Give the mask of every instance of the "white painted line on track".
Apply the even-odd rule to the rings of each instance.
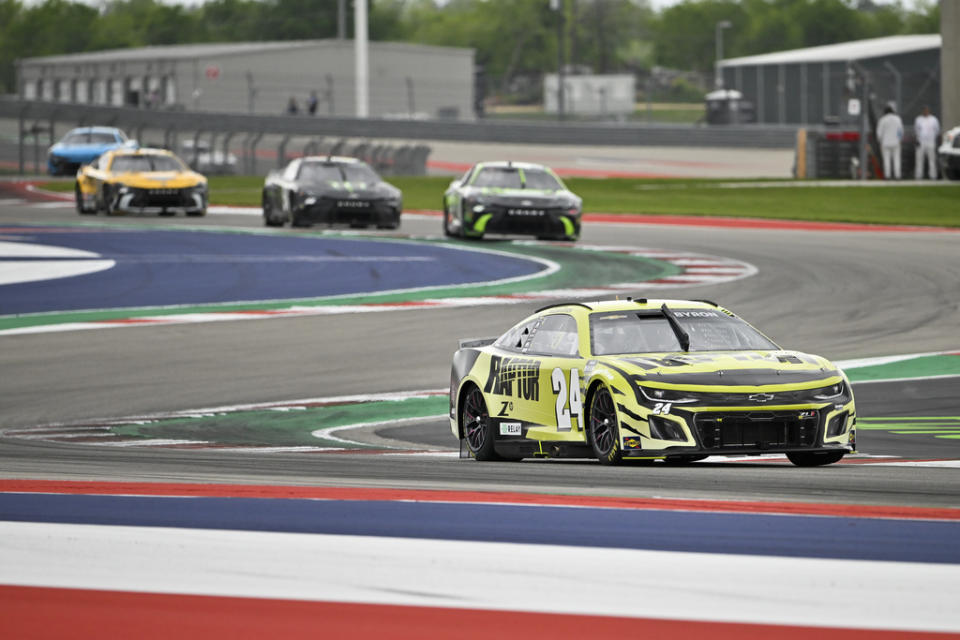
[[[420,606],[791,625],[960,632],[955,599],[960,579],[960,565],[780,557],[387,537],[14,522],[0,522],[0,582],[9,585]],[[477,559],[465,571],[464,558]]]
[[[960,348],[954,350],[908,354],[864,358],[834,361],[836,365],[844,369],[850,368],[850,369],[888,364],[930,356],[960,354]]]
[[[49,209],[68,208],[74,206],[68,202],[40,202],[38,203],[31,203],[29,206],[36,209]]]

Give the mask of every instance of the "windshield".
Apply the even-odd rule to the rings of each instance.
[[[552,175],[541,169],[523,169],[511,167],[486,167],[481,169],[471,182],[471,186],[478,187],[486,187],[510,189],[518,189],[523,188],[549,190],[558,190],[563,188]]]
[[[71,132],[64,137],[61,142],[67,145],[92,144],[111,144],[117,142],[117,138],[112,133],[100,132]]]
[[[359,163],[351,164],[344,164],[313,162],[301,164],[298,179],[305,183],[347,182],[368,183],[374,183],[379,182],[379,177],[368,165]]]
[[[179,160],[171,156],[161,155],[126,155],[115,157],[111,166],[110,170],[115,173],[140,172],[156,172],[179,171],[183,170],[183,167]]]
[[[674,352],[683,350],[676,333],[665,316],[658,312],[615,312],[592,315],[590,320],[591,332],[591,348],[594,355]],[[718,311],[672,309],[677,321],[690,338],[689,351],[768,350],[778,350],[777,346],[742,320],[727,315]]]

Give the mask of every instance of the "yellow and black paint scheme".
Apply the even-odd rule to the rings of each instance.
[[[129,213],[153,213],[171,215],[181,212],[191,216],[202,216],[206,214],[208,202],[208,186],[206,177],[193,171],[173,153],[165,149],[141,148],[137,149],[119,149],[108,151],[91,163],[80,168],[77,174],[75,186],[76,207],[79,214],[95,214],[102,211],[110,215]]]
[[[823,357],[781,349],[731,312],[708,301],[627,299],[615,301],[559,304],[539,310],[496,339],[464,340],[453,357],[448,414],[453,435],[461,441],[461,456],[486,460],[537,457],[597,457],[602,463],[615,464],[625,459],[662,460],[672,463],[692,462],[713,455],[786,454],[795,465],[812,466],[833,463],[855,450],[856,409],[849,381],[843,372]],[[735,322],[761,337],[770,348],[593,354],[591,317],[612,312],[685,317],[712,314]]]

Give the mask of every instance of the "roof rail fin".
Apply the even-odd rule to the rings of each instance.
[[[591,307],[584,303],[573,301],[563,302],[550,304],[540,308],[533,313],[539,313],[546,310],[557,307],[568,306],[579,306],[585,308],[589,310],[593,310]]]

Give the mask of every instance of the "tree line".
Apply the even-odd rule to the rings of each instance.
[[[725,58],[888,35],[939,32],[939,9],[936,0],[876,4],[869,0],[687,0],[658,12],[640,0],[369,0],[369,39],[474,48],[491,90],[508,94],[516,79],[555,71],[561,57],[570,70],[600,73],[645,72],[656,66],[706,72],[714,67],[716,23],[726,20],[731,24],[723,33]],[[154,0],[108,0],[97,6],[64,0],[25,3],[21,0],[0,0],[0,93],[15,92],[15,59],[140,46],[216,42],[291,40],[337,37],[337,0],[212,0],[196,5],[173,5]],[[352,2],[347,1],[347,37],[352,35]]]

